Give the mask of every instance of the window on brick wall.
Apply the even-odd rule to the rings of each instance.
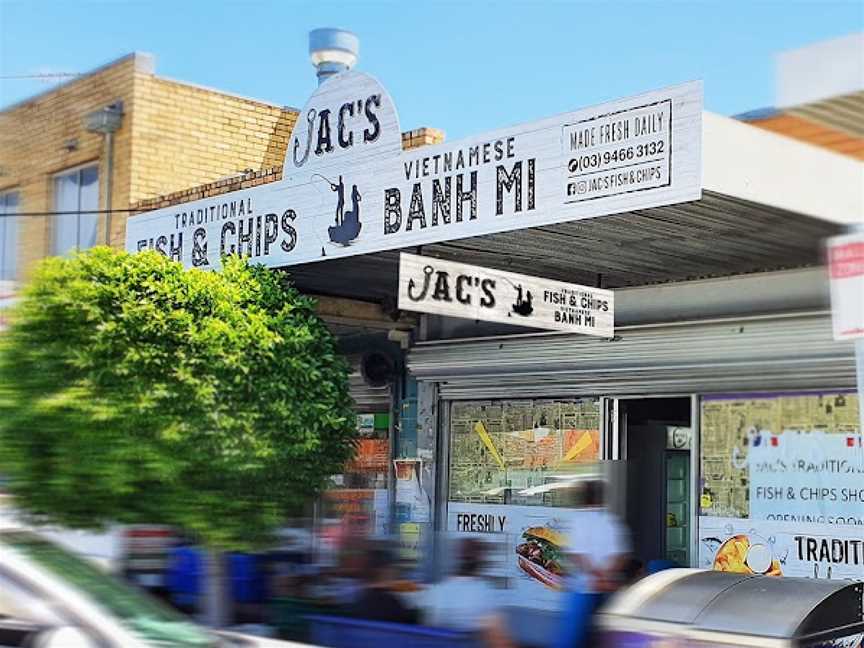
[[[54,254],[63,255],[75,249],[87,249],[94,246],[97,238],[98,216],[99,196],[98,167],[94,165],[62,173],[54,177],[54,209],[57,213],[54,217]]]
[[[17,216],[19,199],[17,192],[0,193],[0,281],[14,281],[17,277],[18,216]]]

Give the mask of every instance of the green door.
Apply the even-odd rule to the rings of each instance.
[[[690,566],[690,456],[688,451],[667,451],[665,456],[666,498],[666,558],[674,561],[683,566]]]

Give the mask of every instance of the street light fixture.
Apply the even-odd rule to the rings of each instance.
[[[105,143],[106,153],[105,236],[105,244],[110,246],[113,175],[114,141],[113,135],[122,126],[123,112],[123,102],[118,100],[112,104],[86,115],[84,120],[84,124],[87,131],[102,134]]]

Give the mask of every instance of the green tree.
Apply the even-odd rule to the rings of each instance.
[[[190,270],[154,252],[131,254],[98,247],[70,258],[47,259],[35,274],[13,316],[11,327],[0,336],[0,465],[17,506],[40,521],[78,528],[98,528],[111,523],[160,523],[184,529],[213,551],[246,549],[262,544],[286,517],[297,513],[354,452],[356,430],[348,388],[347,366],[335,350],[334,339],[314,311],[314,303],[287,283],[285,275],[229,258],[220,272]]]

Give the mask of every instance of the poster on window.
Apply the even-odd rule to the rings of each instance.
[[[751,518],[751,479],[770,480],[769,466],[761,465],[758,474],[751,470],[751,461],[768,456],[778,458],[783,454],[788,459],[796,453],[806,452],[808,440],[794,437],[809,434],[822,434],[824,439],[836,439],[830,451],[843,461],[853,457],[858,443],[853,437],[851,448],[849,438],[859,434],[857,394],[850,391],[825,392],[745,394],[722,395],[703,397],[701,405],[701,465],[702,485],[700,503],[701,515],[740,518]],[[794,477],[789,473],[790,479],[804,479],[805,470],[797,470]],[[855,473],[841,474],[854,486]],[[765,502],[756,502],[757,514],[764,512]],[[791,471],[797,466],[784,465],[784,470]],[[831,470],[821,470],[820,475],[829,476]]]
[[[488,548],[485,574],[497,581],[499,588],[499,604],[557,609],[561,602],[561,594],[565,586],[566,571],[565,550],[597,556],[606,553],[615,545],[614,538],[603,540],[601,534],[580,534],[579,529],[597,522],[598,510],[551,507],[461,503],[451,502],[448,506],[448,531],[452,539],[474,537],[486,541]],[[599,546],[587,546],[588,542]]]
[[[702,411],[701,476],[699,565],[726,571],[833,578],[850,578],[862,576],[864,525],[864,440],[858,428],[857,396],[849,391],[729,395],[703,398]]]
[[[702,516],[700,520],[699,545],[699,567],[737,573],[829,579],[848,579],[859,580],[864,578],[864,526],[781,522],[710,517]]]

